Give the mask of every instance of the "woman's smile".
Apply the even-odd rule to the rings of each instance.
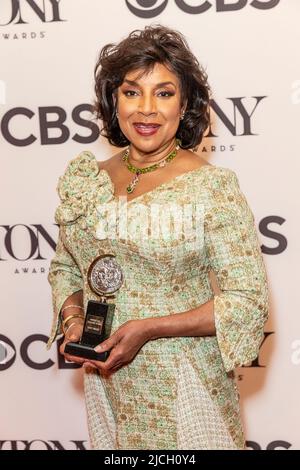
[[[133,123],[133,126],[137,133],[145,137],[154,135],[159,129],[160,128],[160,124],[150,123],[136,122],[138,123]]]

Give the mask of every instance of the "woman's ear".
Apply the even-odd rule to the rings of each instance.
[[[184,100],[186,101],[182,104],[181,109],[181,114],[185,114],[187,107],[187,100]]]

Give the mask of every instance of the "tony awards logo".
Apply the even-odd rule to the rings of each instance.
[[[121,286],[123,282],[123,274],[120,266],[115,259],[115,255],[111,254],[105,254],[96,258],[89,267],[88,274],[88,282],[90,287],[93,292],[100,296],[100,301],[89,300],[88,302],[82,336],[78,343],[71,342],[66,344],[65,352],[72,355],[90,359],[103,361],[107,359],[109,352],[97,353],[93,348],[110,336],[115,304],[107,302],[108,298],[114,294]]]

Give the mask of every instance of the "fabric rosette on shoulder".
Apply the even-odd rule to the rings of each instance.
[[[57,208],[55,214],[55,221],[60,225],[68,225],[77,223],[81,229],[85,230],[89,227],[93,227],[100,220],[96,208],[99,204],[107,203],[113,199],[114,195],[114,190],[112,182],[107,172],[99,169],[97,161],[95,157],[91,152],[83,151],[74,159],[69,164],[63,176],[60,177],[57,188],[61,203]]]

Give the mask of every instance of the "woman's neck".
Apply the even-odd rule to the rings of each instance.
[[[129,150],[129,157],[130,163],[139,165],[140,166],[144,165],[146,166],[157,163],[167,157],[169,153],[173,151],[176,145],[176,139],[172,139],[172,140],[168,142],[164,145],[160,147],[160,148],[150,152],[144,152],[139,149],[132,144],[130,145]]]

